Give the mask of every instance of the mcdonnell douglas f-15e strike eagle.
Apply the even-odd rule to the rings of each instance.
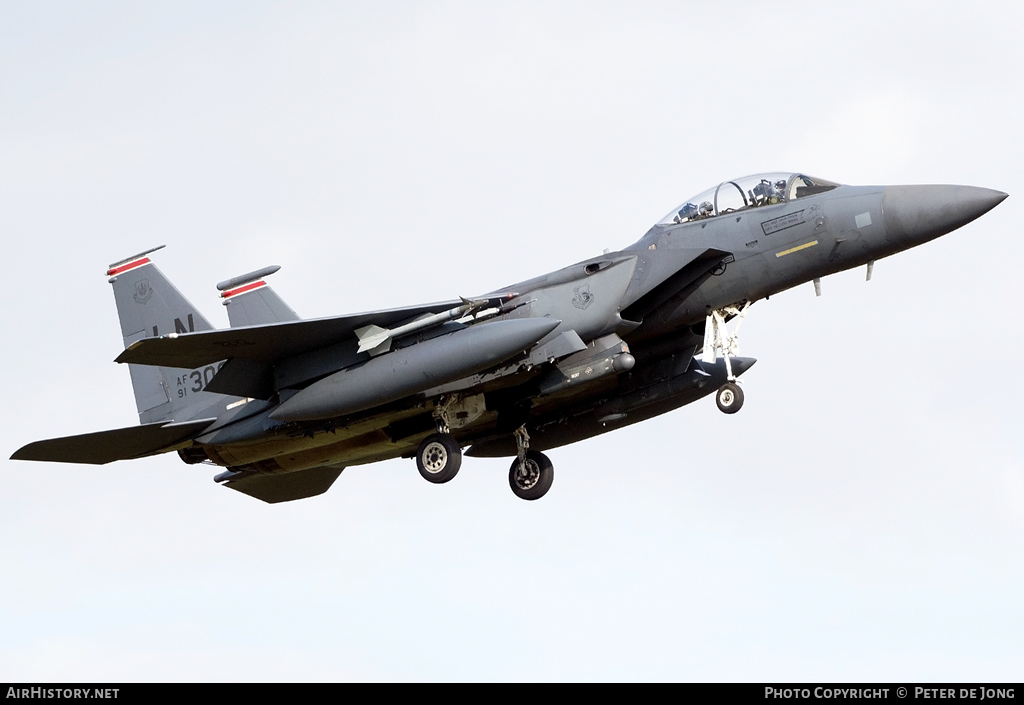
[[[682,203],[629,247],[473,298],[302,321],[263,280],[278,268],[271,267],[218,284],[231,327],[216,331],[149,259],[151,250],[113,264],[108,268],[126,348],[115,361],[128,364],[142,425],[32,443],[15,452],[13,459],[98,464],[176,451],[184,462],[222,466],[215,481],[267,502],[289,501],[325,493],[345,467],[399,457],[414,458],[421,476],[436,484],[454,479],[464,456],[513,458],[508,479],[514,494],[529,501],[545,495],[553,481],[553,465],[543,452],[662,414],[714,393],[721,412],[736,413],[745,398],[736,380],[755,360],[738,356],[736,330],[753,302],[805,282],[864,264],[869,279],[874,261],[928,241],[973,221],[1007,198],[1003,192],[965,185],[849,186],[801,174],[773,173],[726,181]]]

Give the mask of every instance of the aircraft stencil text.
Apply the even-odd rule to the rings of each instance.
[[[224,363],[222,362],[216,365],[208,365],[202,368],[194,369],[183,375],[178,376],[176,381],[177,397],[184,398],[190,394],[200,392],[207,386]]]

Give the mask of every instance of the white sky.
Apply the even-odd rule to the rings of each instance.
[[[456,481],[437,487],[422,481],[410,460],[352,468],[322,497],[274,507],[214,485],[208,467],[184,465],[173,455],[100,467],[0,462],[0,680],[1021,680],[1024,676],[1024,463],[1020,315],[1024,14],[1019,3],[570,3],[75,3],[0,3],[0,242],[3,246],[4,457],[31,440],[131,425],[137,421],[127,368],[113,364],[121,339],[104,266],[160,243],[159,266],[218,325],[227,325],[214,283],[268,264],[284,266],[271,283],[302,316],[323,316],[478,294],[632,242],[675,203],[725,178],[763,171],[799,170],[845,183],[962,183],[1006,190],[1011,199],[961,231],[877,264],[869,285],[861,269],[828,278],[818,300],[809,284],[755,305],[743,327],[743,353],[761,360],[744,378],[747,404],[736,417],[719,414],[711,397],[644,424],[551,452],[557,480],[544,500],[524,503],[508,491],[507,461],[467,459]]]

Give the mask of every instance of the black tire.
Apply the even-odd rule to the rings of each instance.
[[[744,402],[744,397],[742,389],[736,384],[732,382],[728,382],[718,389],[716,396],[716,402],[720,411],[727,414],[733,414],[740,410]]]
[[[416,459],[417,468],[422,476],[430,482],[437,484],[446,483],[455,477],[461,466],[462,455],[460,446],[450,435],[438,433],[431,435],[424,439],[417,450]]]
[[[551,487],[553,480],[553,465],[547,456],[537,451],[527,451],[524,463],[526,473],[525,477],[520,471],[520,464],[517,457],[510,466],[509,483],[512,490],[519,498],[526,500],[535,500],[544,496]]]

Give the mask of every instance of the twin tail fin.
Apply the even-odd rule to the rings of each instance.
[[[164,246],[160,246],[112,264],[107,269],[108,281],[112,286],[125,348],[143,338],[213,330],[213,326],[181,293],[152,262],[148,255]],[[223,362],[219,362],[196,369],[183,369],[137,365],[129,366],[140,422],[144,424],[172,420],[177,422],[207,417],[218,417],[235,398],[204,391]]]

